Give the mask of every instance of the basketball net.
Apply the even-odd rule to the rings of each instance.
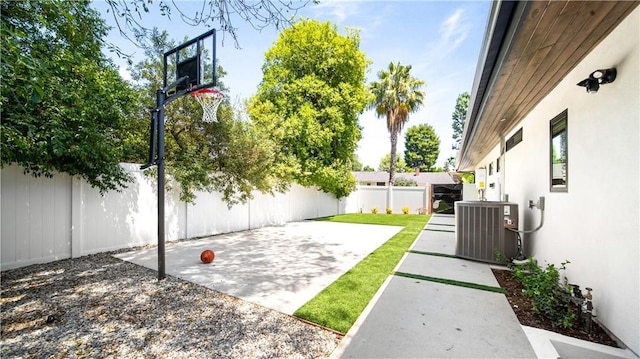
[[[199,90],[191,92],[191,96],[203,107],[203,112],[202,121],[209,123],[217,121],[217,110],[220,104],[224,99],[225,95],[221,92],[212,88],[204,88]]]

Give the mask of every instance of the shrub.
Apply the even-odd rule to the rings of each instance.
[[[402,208],[403,215],[404,214],[408,214],[409,212],[409,207],[406,206]]]
[[[411,179],[403,178],[396,178],[393,185],[395,186],[408,187],[418,187],[417,182]]]
[[[554,326],[572,327],[575,318],[575,314],[571,307],[571,287],[560,282],[559,270],[564,270],[569,261],[562,262],[560,268],[556,268],[553,264],[548,264],[545,270],[539,267],[533,258],[529,258],[528,263],[515,265],[513,269],[514,275],[522,282],[525,294],[532,298],[533,308],[535,313],[551,319]]]
[[[378,208],[375,206],[374,206],[371,211],[373,214],[377,214],[378,212]]]
[[[494,257],[496,260],[497,261],[509,267],[512,265],[510,258],[506,257],[503,253],[496,248],[493,249]],[[532,260],[534,259],[529,259]]]
[[[387,207],[386,209],[386,213],[388,214],[392,214],[392,209]]]

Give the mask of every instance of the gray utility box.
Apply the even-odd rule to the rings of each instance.
[[[498,264],[505,264],[498,261],[495,254],[496,250],[509,259],[515,258],[517,254],[517,239],[516,232],[512,231],[518,229],[518,205],[514,203],[493,201],[460,201],[455,203],[456,235],[456,256],[463,258]]]

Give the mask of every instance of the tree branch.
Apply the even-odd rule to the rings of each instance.
[[[238,28],[233,25],[234,18],[239,18],[248,23],[255,29],[259,31],[268,27],[275,26],[277,30],[291,23],[291,21],[299,11],[310,3],[317,3],[319,0],[305,0],[301,1],[287,0],[261,0],[257,1],[245,0],[202,0],[202,8],[191,15],[182,9],[186,4],[171,0],[169,5],[166,0],[161,0],[155,3],[151,0],[106,0],[119,31],[122,36],[138,47],[145,49],[150,47],[148,34],[152,30],[142,25],[141,21],[144,14],[150,13],[151,7],[159,11],[162,16],[167,16],[170,20],[173,9],[177,12],[184,23],[190,26],[204,25],[209,28],[215,28],[223,33],[223,44],[225,34],[229,34],[233,40],[236,48],[240,48],[237,32]]]

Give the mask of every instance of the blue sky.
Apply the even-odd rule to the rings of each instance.
[[[460,93],[471,90],[490,3],[485,1],[345,1],[333,0],[309,5],[299,12],[299,16],[335,23],[343,34],[345,27],[360,29],[361,49],[372,62],[367,78],[369,82],[376,80],[378,71],[386,69],[389,63],[398,61],[405,65],[412,65],[412,75],[426,82],[424,106],[416,113],[411,114],[399,141],[398,149],[401,154],[404,150],[404,133],[408,127],[424,123],[432,125],[441,140],[440,153],[436,166],[442,166],[447,157],[455,156],[455,151],[451,150],[452,139],[451,118],[457,97]],[[230,36],[223,37],[222,33],[218,33],[217,46],[217,59],[228,74],[222,79],[231,92],[227,95],[234,99],[243,99],[253,95],[262,78],[261,68],[265,53],[277,39],[279,31],[271,28],[258,31],[239,20],[235,20],[234,25],[239,28],[238,37],[241,48],[237,48]],[[372,111],[366,111],[360,117],[360,124],[363,128],[362,139],[359,143],[357,154],[362,163],[377,168],[381,158],[390,151],[389,135],[383,118],[378,119]],[[142,23],[146,26],[157,26],[161,31],[166,29],[174,40],[181,40],[185,37],[192,38],[207,30],[204,26],[195,27],[185,24],[175,13],[171,20],[156,13],[144,15]],[[134,61],[140,61],[142,50],[135,48],[114,29],[108,40],[134,56]],[[193,13],[201,8],[202,1],[176,2],[184,13]],[[112,15],[105,12],[106,3],[98,1],[93,4],[110,26],[116,26]],[[126,77],[125,64],[122,59],[114,58],[115,63],[121,66],[121,74]]]

